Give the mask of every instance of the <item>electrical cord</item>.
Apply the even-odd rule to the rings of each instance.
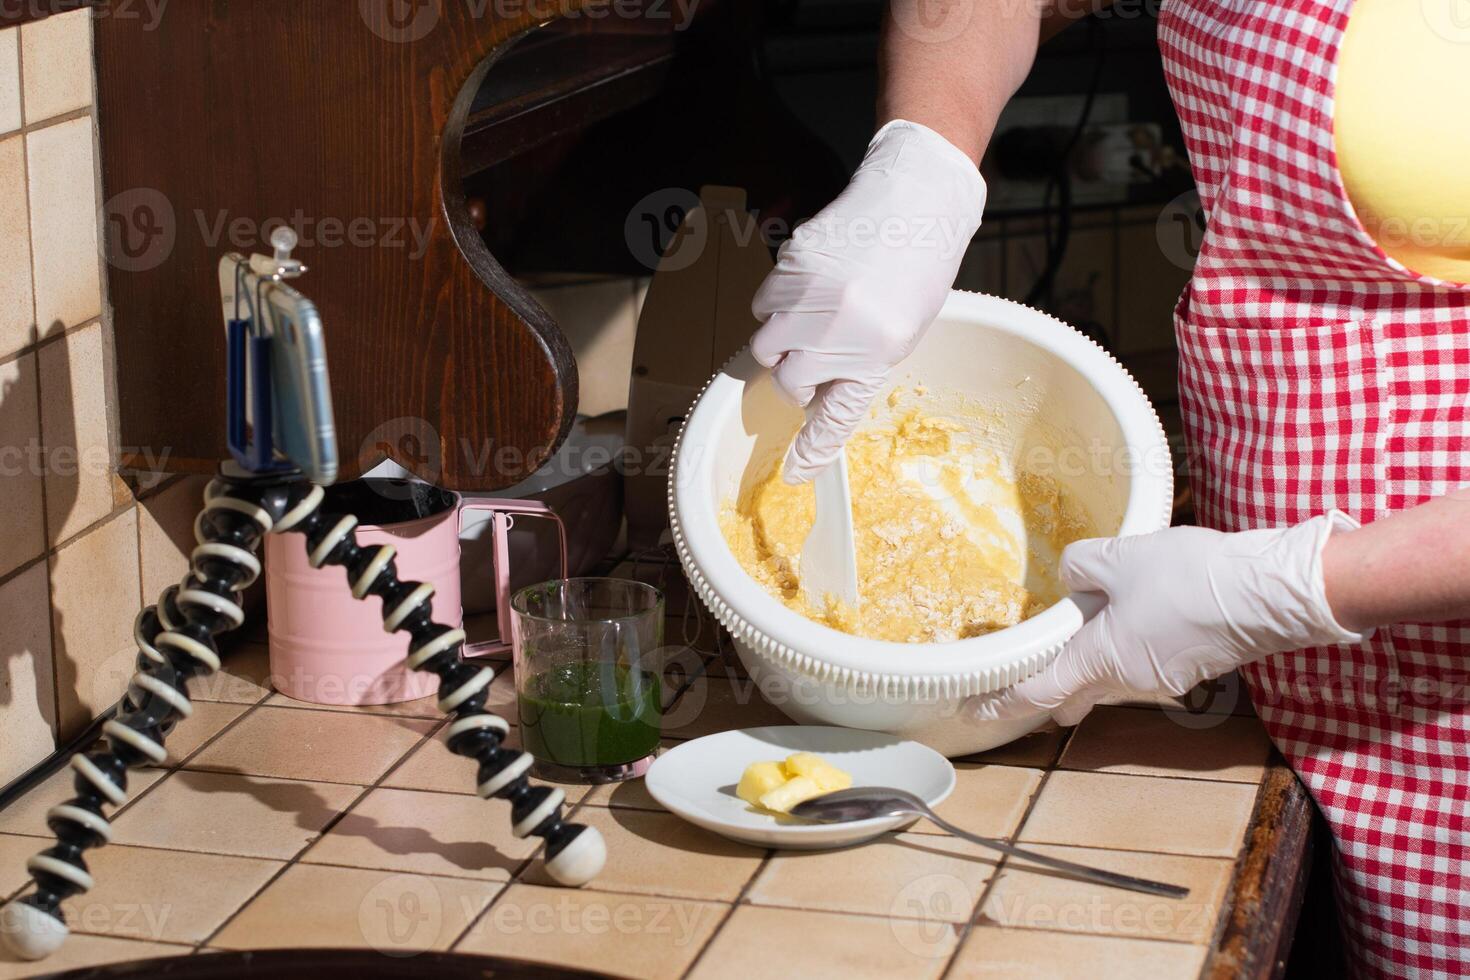
[[[1106,55],[1105,35],[1098,20],[1093,18],[1089,20],[1089,47],[1096,46],[1097,52],[1090,81],[1083,105],[1049,179],[1043,197],[1043,235],[1047,253],[1043,268],[1025,298],[1026,305],[1053,306],[1055,281],[1070,242],[1073,204],[1071,166],[1072,156],[1084,133],[1093,111],[1100,86]],[[1052,225],[1052,196],[1057,195],[1059,204],[1055,234]]]

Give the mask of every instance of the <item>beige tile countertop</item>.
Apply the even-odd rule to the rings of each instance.
[[[475,797],[473,768],[435,737],[443,721],[432,702],[331,710],[288,700],[269,690],[267,655],[259,628],[232,645],[222,673],[199,685],[197,711],[170,736],[168,765],[132,774],[130,802],[116,815],[114,844],[87,854],[97,886],[68,906],[73,938],[45,965],[0,960],[0,979],[99,963],[224,950],[363,946],[396,956],[452,950],[637,977],[1195,977],[1221,973],[1220,957],[1251,925],[1236,912],[1238,891],[1260,891],[1261,848],[1272,839],[1270,786],[1282,776],[1260,724],[1249,714],[1130,704],[1098,707],[1076,730],[1045,729],[1000,749],[956,762],[959,785],[942,810],[956,823],[1060,857],[1190,886],[1186,900],[1159,899],[1078,882],[952,839],[926,823],[858,848],[816,853],[774,852],[726,841],[662,811],[639,784],[566,788],[573,819],[600,829],[610,851],[605,871],[582,891],[550,887],[533,844],[513,838],[502,804]],[[716,731],[785,721],[753,688],[708,617],[689,600],[675,572],[643,566],[623,571],[658,576],[670,593],[669,642],[685,644],[683,695],[666,725],[667,744]],[[44,810],[70,795],[63,772],[0,814],[0,897],[23,891],[25,858],[45,845]],[[509,666],[494,683],[494,707],[515,722]]]

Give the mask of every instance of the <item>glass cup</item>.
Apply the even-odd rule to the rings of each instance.
[[[576,578],[548,581],[522,589],[512,597],[514,668],[522,747],[534,757],[533,772],[540,777],[563,782],[608,783],[642,776],[653,761],[659,742],[662,711],[659,657],[664,623],[664,597],[658,589],[637,581],[609,578]]]

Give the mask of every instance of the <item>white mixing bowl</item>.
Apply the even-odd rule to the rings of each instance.
[[[731,634],[747,670],[765,697],[798,722],[880,730],[923,742],[950,756],[965,755],[1003,744],[1040,726],[1045,716],[1006,722],[972,722],[961,710],[964,699],[1007,687],[1045,667],[1085,620],[1075,599],[1065,598],[1029,620],[987,635],[944,643],[908,644],[852,636],[807,619],[765,592],[739,564],[720,530],[720,508],[777,466],[804,416],[777,391],[768,373],[745,350],[712,379],[693,406],[676,446],[669,486],[670,523],[680,560],[697,593]],[[1172,468],[1165,433],[1146,396],[1127,372],[1094,342],[1052,317],[1001,298],[955,291],[920,344],[894,373],[893,384],[935,392],[934,410],[942,412],[945,399],[963,398],[970,433],[1012,464],[1050,474],[1088,511],[1099,534],[1139,534],[1167,526],[1173,495]]]

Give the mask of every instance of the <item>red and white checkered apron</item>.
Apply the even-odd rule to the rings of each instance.
[[[1160,41],[1168,81],[1183,127],[1208,226],[1192,279],[1177,309],[1182,395],[1199,520],[1223,530],[1289,525],[1337,507],[1366,523],[1470,483],[1470,288],[1417,275],[1383,253],[1356,219],[1337,170],[1332,133],[1337,55],[1353,0],[1166,0],[1160,18]],[[1470,622],[1388,626],[1362,646],[1307,649],[1270,658],[1245,672],[1260,716],[1330,822],[1336,842],[1338,892],[1352,962],[1365,975],[1459,976],[1470,974],[1470,886],[1463,865],[1470,852],[1470,704]]]

